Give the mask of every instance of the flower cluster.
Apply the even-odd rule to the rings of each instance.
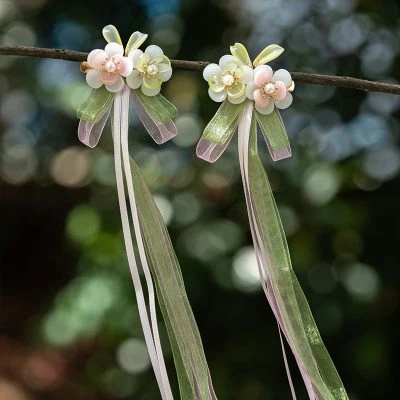
[[[171,62],[164,54],[160,47],[153,45],[148,46],[144,52],[138,49],[134,49],[130,50],[127,56],[124,56],[124,50],[123,46],[114,42],[107,44],[104,50],[96,49],[90,52],[87,59],[87,62],[83,63],[83,69],[86,74],[86,81],[90,87],[97,89],[104,85],[108,91],[116,93],[122,90],[125,84],[124,78],[126,78],[127,85],[133,89],[141,88],[142,92],[148,96],[152,96],[157,95],[160,91],[162,83],[169,80],[172,74]]]
[[[234,55],[225,55],[219,60],[219,64],[210,64],[203,70],[203,76],[209,85],[209,95],[211,99],[217,102],[221,102],[226,99],[233,104],[240,104],[247,99],[255,101],[257,111],[263,114],[269,114],[273,112],[275,106],[280,109],[286,109],[292,104],[293,98],[291,93],[294,89],[294,83],[289,72],[283,69],[278,70],[274,73],[272,69],[269,65],[257,65],[256,61],[254,62],[255,68],[243,62],[243,56],[242,60]]]

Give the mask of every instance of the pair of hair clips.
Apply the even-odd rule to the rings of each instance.
[[[183,392],[188,389],[191,395],[182,394],[182,398],[216,399],[197,328],[185,293],[181,274],[176,272],[179,268],[177,264],[165,266],[164,256],[166,252],[176,261],[169,240],[151,228],[161,225],[156,206],[151,204],[151,197],[140,175],[139,169],[130,157],[128,144],[129,104],[132,99],[139,117],[156,143],[161,144],[174,137],[178,132],[173,120],[177,115],[177,108],[160,94],[162,84],[172,77],[171,61],[158,46],[150,45],[143,51],[139,49],[148,36],[137,31],[132,34],[125,49],[116,28],[110,24],[103,29],[103,35],[108,43],[104,50],[97,49],[90,52],[86,61],[81,64],[81,70],[86,73],[87,84],[94,89],[88,99],[78,110],[79,123],[78,134],[81,141],[92,148],[96,146],[111,112],[117,187],[125,245],[138,303],[139,313],[151,361],[163,399],[173,399],[162,352],[155,309],[155,295],[152,274],[160,290],[162,309],[171,340],[175,345],[177,369]],[[210,162],[216,161],[222,154],[237,131],[238,135],[238,155],[250,226],[263,290],[277,320],[279,328],[292,350],[307,389],[310,399],[348,399],[346,391],[322,341],[310,309],[292,268],[285,235],[267,175],[258,156],[257,143],[257,124],[261,130],[273,160],[280,160],[291,156],[289,140],[278,110],[288,108],[293,100],[292,94],[295,85],[289,72],[281,68],[275,72],[267,64],[285,51],[279,45],[268,45],[252,62],[245,47],[240,42],[230,47],[231,54],[222,56],[218,64],[208,64],[202,74],[209,85],[208,93],[212,100],[222,103],[215,115],[206,126],[195,151],[198,156]],[[150,304],[148,315],[138,270],[131,232],[131,220],[133,225],[139,256],[147,284]],[[285,362],[293,397],[296,398],[284,352]],[[129,197],[128,207],[125,187]],[[165,228],[160,228],[165,236]]]
[[[90,147],[96,146],[109,115],[115,98],[122,95],[123,91],[130,92],[138,114],[144,126],[156,143],[161,144],[174,137],[178,132],[172,120],[177,116],[177,109],[160,94],[162,84],[170,79],[173,72],[171,62],[160,47],[151,44],[143,51],[139,49],[149,35],[134,31],[124,49],[119,33],[114,26],[108,25],[103,30],[103,36],[108,43],[104,50],[96,49],[90,52],[86,61],[81,64],[81,71],[85,73],[87,83],[93,90],[91,96],[79,109],[77,115],[81,121],[78,132],[79,139]],[[268,45],[252,62],[245,47],[239,42],[230,48],[231,54],[222,56],[218,64],[213,63],[206,66],[202,75],[209,85],[208,93],[212,100],[222,104],[215,116],[207,126],[197,148],[197,155],[210,162],[216,161],[226,148],[238,125],[240,116],[246,104],[252,104],[254,112],[265,138],[273,159],[278,160],[290,156],[290,148],[278,110],[288,108],[293,102],[292,92],[295,86],[288,70],[280,69],[275,72],[266,64],[279,56],[285,50],[277,45]],[[268,129],[271,124],[279,129]]]

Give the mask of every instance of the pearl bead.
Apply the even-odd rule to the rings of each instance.
[[[158,66],[154,64],[150,64],[147,68],[146,70],[148,75],[153,76],[157,75],[159,71],[158,68]]]
[[[225,86],[231,86],[234,82],[234,78],[231,74],[227,74],[223,76],[222,81]]]
[[[105,70],[110,73],[111,73],[115,72],[116,68],[117,68],[116,65],[113,61],[110,60],[106,62],[105,66]]]
[[[271,96],[275,93],[276,89],[274,84],[272,83],[267,83],[264,87],[264,91],[266,94]]]

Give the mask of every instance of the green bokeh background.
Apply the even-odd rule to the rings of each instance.
[[[114,174],[111,134],[107,128],[97,149],[87,149],[77,140],[75,111],[90,92],[76,62],[0,56],[0,286],[0,398],[6,400],[47,399],[159,399],[156,383],[148,362],[123,245]],[[273,164],[264,145],[264,161],[281,212],[295,270],[301,282],[323,336],[352,400],[397,398],[395,387],[398,350],[399,273],[398,269],[400,162],[399,135],[399,98],[395,96],[297,84],[294,106],[282,113],[292,142],[293,158]],[[203,129],[218,107],[207,95],[207,85],[198,72],[176,71],[162,93],[180,109],[176,123],[181,133],[173,142],[157,147],[131,112],[131,153],[140,166],[166,222],[176,250],[202,338],[219,399],[290,399],[276,324],[258,282],[240,176],[235,139],[219,161],[212,166],[195,158],[195,145]],[[266,44],[281,43],[287,51],[271,66],[290,70],[355,76],[368,79],[394,82],[399,79],[400,13],[396,0],[248,0],[210,1],[148,0],[100,1],[0,0],[0,44],[67,48],[82,51],[105,47],[100,30],[108,23],[116,25],[125,41],[134,30],[150,33],[147,44],[159,44],[170,58],[217,61],[236,40],[245,44],[254,58]],[[307,398],[294,361],[289,359],[299,399]],[[173,365],[164,328],[161,322],[168,363],[174,383]]]

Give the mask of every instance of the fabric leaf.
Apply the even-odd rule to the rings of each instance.
[[[249,55],[245,46],[240,43],[235,43],[235,45],[230,47],[231,54],[244,64],[251,67],[252,65]]]
[[[102,29],[103,36],[108,43],[114,42],[119,44],[122,45],[122,41],[120,37],[119,33],[116,27],[112,25],[107,25]]]
[[[256,67],[260,65],[266,64],[271,61],[280,56],[284,51],[284,49],[280,46],[275,44],[271,44],[264,49],[260,53],[256,58],[253,63],[254,67]]]
[[[146,34],[144,34],[138,31],[136,31],[131,35],[126,47],[125,53],[128,55],[130,50],[134,50],[140,47],[141,44],[147,39],[148,35]]]

